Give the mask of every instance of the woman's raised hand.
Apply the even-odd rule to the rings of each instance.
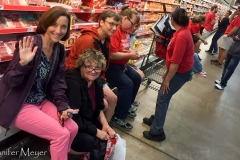
[[[30,61],[32,61],[36,53],[38,47],[36,45],[33,49],[34,40],[35,39],[29,36],[26,38],[25,36],[22,41],[20,39],[19,44],[19,48],[20,62],[19,60],[20,65],[25,66],[23,65],[27,65]]]

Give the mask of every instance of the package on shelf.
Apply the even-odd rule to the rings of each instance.
[[[24,0],[0,0],[0,5],[28,5],[26,1]]]
[[[38,23],[36,19],[33,15],[24,13],[21,13],[20,16],[22,24],[23,22],[24,27],[26,27],[37,26],[37,22]]]
[[[1,59],[6,58],[12,57],[13,53],[11,49],[2,41],[0,41],[0,57]]]
[[[17,41],[13,40],[12,41],[8,41],[4,43],[8,48],[7,49],[9,54],[12,55],[15,49],[15,44],[16,46]]]
[[[1,15],[3,18],[7,26],[7,27],[12,28],[20,28],[24,27],[24,24],[23,24],[19,15],[20,14],[12,13],[7,14],[9,13],[5,13]]]
[[[81,35],[82,34],[78,31],[71,31],[69,39],[64,42],[63,43],[66,48],[67,46],[67,48],[72,46],[74,44],[72,43],[76,43],[75,42]]]
[[[7,28],[7,25],[4,18],[2,18],[4,17],[0,15],[0,29]]]
[[[44,2],[44,0],[27,0],[28,5],[33,6],[43,6]]]

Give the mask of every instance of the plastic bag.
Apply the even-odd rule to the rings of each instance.
[[[117,134],[117,142],[114,148],[113,149],[112,153],[109,159],[110,160],[125,160],[126,154],[126,141],[123,139]]]

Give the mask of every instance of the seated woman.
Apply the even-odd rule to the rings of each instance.
[[[79,113],[73,115],[73,120],[77,123],[79,128],[78,133],[74,140],[72,144],[71,149],[76,152],[91,152],[93,149],[93,144],[95,137],[97,137],[102,140],[108,140],[109,137],[114,138],[116,134],[114,130],[109,126],[103,112],[104,107],[103,98],[104,96],[102,86],[103,88],[103,82],[100,77],[101,71],[105,69],[106,65],[106,59],[102,53],[94,49],[88,49],[83,52],[80,56],[76,63],[76,68],[66,70],[65,78],[68,88],[66,94],[69,99],[69,104],[71,108],[75,109],[79,109]]]

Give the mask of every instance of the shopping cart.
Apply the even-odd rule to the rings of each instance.
[[[157,91],[160,89],[160,85],[162,84],[164,75],[166,71],[166,67],[165,60],[157,56],[156,56],[155,52],[156,48],[155,42],[157,41],[159,42],[162,40],[158,38],[160,37],[154,37],[153,41],[152,43],[148,54],[144,56],[140,69],[144,72],[145,76],[145,80],[142,83],[142,85]],[[153,80],[156,83],[152,83]]]

